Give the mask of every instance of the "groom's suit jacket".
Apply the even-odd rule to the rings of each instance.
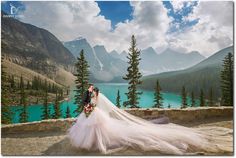
[[[83,97],[83,104],[84,106],[90,103],[91,101],[91,95],[92,93],[87,90],[84,94]]]

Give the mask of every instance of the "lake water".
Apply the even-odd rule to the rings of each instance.
[[[99,88],[102,93],[115,104],[116,102],[117,91],[119,90],[120,91],[121,99],[121,104],[123,104],[123,102],[127,100],[127,98],[125,94],[128,90],[128,85],[123,83],[109,83],[103,84],[105,83],[99,83],[94,85]],[[173,108],[180,107],[181,103],[181,96],[178,95],[173,93],[162,93],[162,95],[164,99],[164,108],[167,108],[170,103],[172,109]],[[151,108],[153,105],[154,96],[154,92],[150,91],[142,90],[143,93],[139,101],[139,106],[145,108]],[[65,115],[67,106],[69,106],[71,113],[71,117],[76,117],[76,114],[73,114],[73,112],[76,108],[76,106],[74,103],[74,96],[75,92],[74,91],[74,86],[71,90],[69,98],[70,98],[68,102],[66,101],[62,102],[60,105],[62,113],[64,119]],[[41,120],[42,110],[43,105],[37,104],[36,105],[32,105],[28,106],[29,118],[29,122]],[[19,121],[19,113],[20,113],[19,109],[21,109],[21,106],[12,106],[11,109],[14,113],[13,123],[18,123]],[[49,105],[51,115],[54,111],[53,110],[53,104]],[[188,102],[190,105],[190,100],[188,97]]]

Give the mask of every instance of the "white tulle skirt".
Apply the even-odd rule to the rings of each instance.
[[[96,107],[89,117],[87,118],[83,112],[79,115],[75,123],[68,131],[68,136],[70,140],[72,145],[78,148],[90,150],[90,151],[97,150],[105,154],[114,152],[129,147],[141,151],[157,151],[161,154],[166,154],[183,155],[187,153],[194,152],[205,152],[203,151],[212,152],[227,151],[231,146],[229,138],[226,136],[229,131],[224,128],[217,128],[214,130],[205,128],[201,129],[196,129],[188,128],[174,124],[156,124],[148,123],[148,120],[145,124],[135,123],[129,123],[129,121],[120,120],[112,117],[107,113],[100,109]]]

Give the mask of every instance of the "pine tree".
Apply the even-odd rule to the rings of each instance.
[[[30,81],[28,79],[27,84],[27,89],[29,90],[31,86],[30,85]]]
[[[120,94],[119,89],[117,92],[116,105],[119,109],[121,107],[120,102]]]
[[[182,89],[182,104],[181,108],[187,108],[188,104],[187,106],[187,96],[185,88],[185,86],[183,86]]]
[[[60,100],[64,99],[63,98],[63,89],[61,87],[60,94]]]
[[[69,94],[70,86],[68,86],[66,94],[68,97]]]
[[[59,105],[58,95],[56,91],[56,96],[54,106],[54,111],[53,118],[56,119],[60,118],[61,116],[60,103]]]
[[[200,97],[200,106],[203,107],[205,106],[205,99],[203,90],[201,88]]]
[[[154,96],[154,103],[155,103],[153,107],[156,108],[154,107],[159,108],[163,108],[163,98],[161,93],[161,89],[158,79],[156,82],[156,86]]]
[[[47,80],[45,78],[43,86],[43,90],[47,90],[48,93],[48,87]]]
[[[11,85],[12,93],[15,89],[15,79],[13,74],[11,77]]]
[[[213,95],[213,88],[211,87],[209,91],[209,99],[208,106],[214,106]]]
[[[22,107],[22,108],[20,113],[19,122],[23,123],[28,121],[28,117],[27,106],[27,100],[26,96],[24,83],[23,78],[21,75],[20,82],[20,94],[21,98],[20,100],[20,104]]]
[[[123,77],[123,79],[129,81],[128,93],[126,93],[128,99],[129,100],[124,103],[125,107],[130,106],[130,108],[139,108],[138,103],[139,105],[139,101],[138,100],[140,99],[139,95],[143,94],[137,90],[137,86],[141,84],[142,83],[140,79],[141,79],[142,76],[139,70],[139,61],[141,60],[140,55],[140,50],[137,49],[136,39],[135,39],[134,35],[132,35],[131,42],[131,47],[129,48],[128,61],[129,67],[128,65],[127,71],[128,71],[125,77]]]
[[[80,57],[77,58],[77,63],[75,64],[76,70],[77,73],[75,74],[76,78],[75,82],[76,86],[76,88],[75,93],[76,91],[75,98],[75,104],[77,104],[77,107],[74,113],[80,113],[83,109],[83,101],[82,103],[83,96],[88,86],[89,78],[89,67],[88,63],[85,58],[83,48],[80,53]]]
[[[55,86],[54,82],[52,85],[52,90],[54,94],[56,91],[57,91],[55,87]]]
[[[20,82],[17,83],[17,88],[20,89]]]
[[[4,124],[8,124],[12,123],[12,117],[13,113],[11,111],[9,106],[11,103],[9,96],[10,94],[10,83],[9,85],[8,80],[5,70],[5,68],[2,64],[1,75],[1,123]]]
[[[191,97],[191,107],[195,107],[195,101],[194,92],[192,90]]]
[[[168,104],[168,108],[171,108],[171,106],[172,105]]]
[[[52,90],[51,83],[48,83],[48,92],[51,92],[52,94]]]
[[[71,117],[70,113],[70,109],[68,105],[67,107],[66,114],[66,118],[70,118]]]
[[[233,79],[234,63],[233,59],[233,55],[232,53],[228,53],[228,54],[223,61],[223,70],[221,72],[221,86],[222,100],[222,104],[225,106],[233,106],[233,96],[234,98],[233,91],[234,86],[233,84],[234,80]]]
[[[37,78],[37,90],[41,89],[40,88],[44,90],[44,87],[43,82],[39,76]]]
[[[42,109],[42,117],[41,115],[42,120],[49,119],[50,117],[49,109],[48,100],[48,92],[46,87],[44,97],[44,101]]]

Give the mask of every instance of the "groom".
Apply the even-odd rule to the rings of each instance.
[[[83,94],[83,107],[87,105],[91,102],[91,95],[93,91],[94,87],[94,85],[93,84],[89,84],[87,91]]]

